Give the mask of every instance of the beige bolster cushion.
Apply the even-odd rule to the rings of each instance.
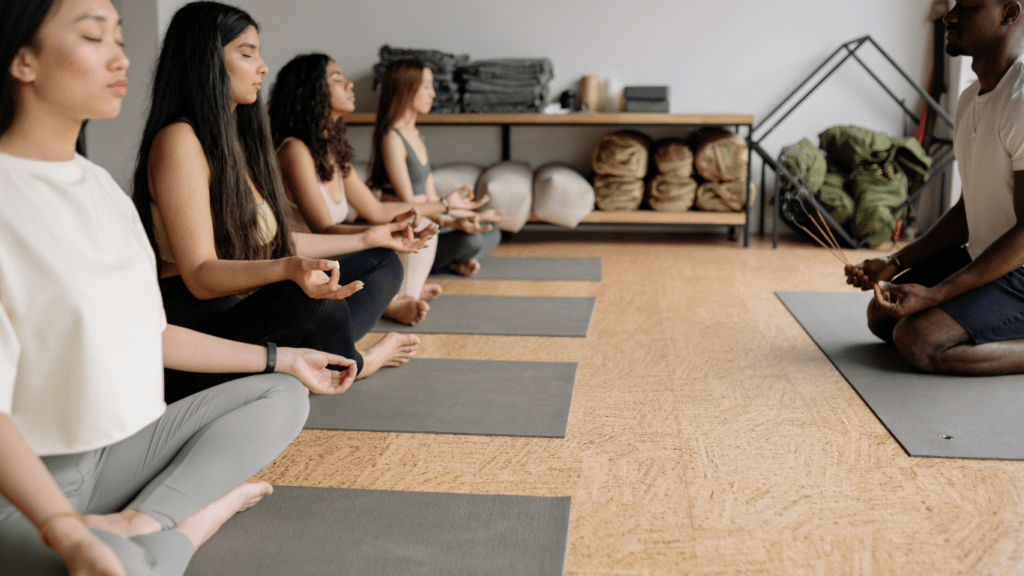
[[[549,164],[538,169],[534,175],[533,188],[533,213],[541,220],[557,225],[573,228],[594,209],[595,197],[594,188],[585,178],[572,168],[563,165]]]
[[[480,177],[476,190],[477,195],[489,195],[490,201],[481,209],[504,209],[510,220],[498,223],[496,227],[509,232],[517,232],[521,230],[529,218],[532,210],[533,190],[533,173],[529,165],[524,162],[514,161],[504,161],[489,167]]]

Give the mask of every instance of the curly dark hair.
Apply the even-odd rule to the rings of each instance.
[[[346,137],[346,128],[342,117],[331,122],[330,90],[325,70],[332,59],[325,54],[313,53],[297,56],[287,63],[278,73],[270,94],[269,109],[274,147],[279,147],[287,137],[300,139],[308,148],[314,160],[318,176],[322,182],[331,180],[337,166],[345,177],[351,172],[354,152]]]

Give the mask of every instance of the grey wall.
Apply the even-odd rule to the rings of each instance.
[[[124,190],[128,191],[149,103],[151,75],[158,52],[159,33],[157,0],[113,0],[123,22],[122,28],[126,52],[131,62],[127,72],[128,88],[119,116],[110,120],[92,120],[87,124],[86,137],[89,158],[107,169]]]
[[[261,23],[262,54],[271,69],[270,77],[297,52],[322,51],[331,55],[356,84],[358,110],[373,111],[377,101],[370,89],[371,70],[381,44],[405,47],[429,47],[484,58],[508,56],[550,57],[557,73],[551,85],[553,95],[576,84],[581,76],[594,73],[614,85],[669,84],[672,113],[751,113],[760,119],[842,42],[869,33],[918,81],[926,80],[930,27],[926,20],[933,0],[734,0],[726,3],[703,0],[643,0],[633,3],[609,0],[452,0],[443,3],[418,0],[290,0],[235,0]],[[847,64],[766,142],[771,153],[805,136],[811,137],[832,124],[851,123],[899,136],[907,129],[904,115],[859,66]],[[565,160],[585,169],[587,153],[603,130],[554,128],[520,128],[513,133],[513,155],[534,165],[553,159]],[[463,160],[488,163],[499,158],[498,131],[492,128],[424,127],[434,165]],[[143,34],[151,33],[152,5],[156,5],[157,29],[163,30],[183,0],[131,0],[130,4],[145,5],[146,17],[139,24],[125,12],[126,31],[138,26]],[[920,99],[872,53],[865,57],[916,111]],[[349,130],[360,160],[369,154],[369,129],[354,127]],[[142,54],[146,43],[129,42],[135,72],[153,58]],[[137,140],[137,132],[122,135],[121,147]],[[127,105],[123,116],[137,113]],[[143,83],[133,82],[136,96]]]

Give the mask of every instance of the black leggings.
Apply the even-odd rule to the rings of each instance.
[[[242,299],[232,296],[203,300],[196,299],[188,290],[180,276],[161,279],[160,285],[169,324],[179,325],[207,334],[231,340],[262,345],[271,341],[281,346],[314,348],[355,360],[362,371],[363,360],[355,345],[375,324],[400,288],[403,277],[402,266],[396,254],[389,249],[375,248],[339,258],[341,286],[356,280],[364,281],[364,289],[343,300],[321,300],[309,298],[293,281],[285,281],[265,286]],[[239,374],[201,374],[165,369],[165,400],[170,403],[221,383],[238,378]]]

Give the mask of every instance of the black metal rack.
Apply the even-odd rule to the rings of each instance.
[[[752,128],[750,142],[751,150],[762,158],[760,231],[765,231],[766,189],[766,167],[770,167],[777,175],[774,197],[772,234],[773,247],[777,247],[781,199],[779,195],[781,179],[787,182],[795,189],[797,198],[818,210],[836,234],[851,246],[859,247],[860,243],[831,217],[801,180],[773,158],[762,146],[763,141],[847,61],[854,60],[867,72],[917,125],[921,120],[864,61],[857,53],[865,46],[871,46],[900,74],[950,128],[954,125],[953,119],[925,89],[908,75],[885,50],[880,47],[869,35],[843,43],[765,117]],[[908,199],[893,212],[898,212],[906,208],[927,189],[940,181],[945,188],[949,170],[954,160],[951,141],[942,140],[939,148],[933,155],[933,164],[926,182],[908,195]],[[800,95],[830,63],[830,68],[811,88]],[[945,211],[944,200],[940,210]]]

